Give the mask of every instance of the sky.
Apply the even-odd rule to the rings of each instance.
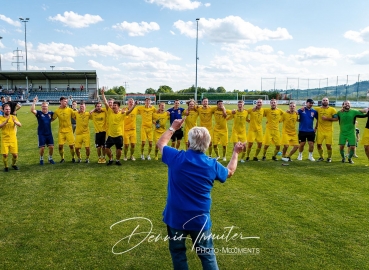
[[[223,86],[227,91],[253,89],[282,88],[303,88],[303,84],[336,84],[336,80],[344,83],[347,78],[351,81],[369,79],[369,15],[369,0],[350,1],[316,0],[207,0],[203,1],[183,0],[96,0],[92,1],[78,0],[71,1],[39,0],[1,0],[0,17],[0,49],[2,70],[17,70],[15,50],[20,49],[23,57],[20,61],[25,62],[25,25],[18,18],[29,18],[27,24],[27,54],[28,70],[51,70],[51,65],[56,70],[96,70],[100,87],[126,86],[127,92],[144,92],[148,88],[158,89],[162,85],[168,85],[175,91],[191,87],[196,81],[196,37],[198,32],[197,86],[206,88]],[[20,70],[26,70],[25,64],[20,64]]]

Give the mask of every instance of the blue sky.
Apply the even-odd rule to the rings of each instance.
[[[298,87],[296,78],[301,78],[300,87],[308,77],[311,85],[329,77],[329,84],[334,84],[337,76],[343,81],[348,74],[351,80],[355,81],[360,73],[361,79],[369,79],[369,15],[369,1],[293,0],[218,0],[210,1],[174,0],[124,0],[87,1],[83,0],[67,1],[14,0],[0,6],[0,50],[3,70],[16,70],[13,51],[18,47],[23,53],[25,62],[24,39],[24,23],[19,22],[19,17],[30,18],[27,27],[28,70],[51,70],[50,66],[55,66],[54,70],[96,70],[99,78],[99,85],[109,87],[126,85],[129,92],[143,92],[150,87],[156,89],[161,85],[168,85],[175,91],[195,85],[196,43],[196,18],[199,18],[198,71],[198,85],[205,88],[223,86],[227,91],[249,89],[261,89],[261,78],[276,78],[277,88],[286,88],[286,79],[290,78],[288,88]],[[270,86],[275,80],[263,80],[264,89]],[[20,69],[25,71],[25,66],[21,65]]]

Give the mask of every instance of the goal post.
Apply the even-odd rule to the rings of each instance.
[[[267,104],[269,100],[269,99],[268,95],[242,95],[242,101],[244,101],[244,104],[256,104],[256,102],[258,99],[262,99],[264,104]]]

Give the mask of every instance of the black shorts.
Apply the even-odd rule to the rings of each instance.
[[[118,150],[122,150],[123,144],[123,137],[121,136],[116,137],[112,137],[108,136],[107,141],[106,139],[105,147],[110,149],[111,147],[115,145],[116,149]]]
[[[306,132],[300,131],[298,135],[299,142],[306,142],[306,141],[310,142],[314,142],[315,140],[315,132]]]
[[[172,142],[175,142],[177,140],[181,140],[183,137],[184,136],[182,128],[180,129],[175,131],[171,137]]]
[[[105,145],[106,136],[106,132],[99,132],[95,134],[95,144],[96,148],[99,147],[104,147]]]

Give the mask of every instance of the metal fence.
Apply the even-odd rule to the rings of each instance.
[[[309,98],[316,99],[318,100],[324,97],[327,97],[331,100],[338,100],[369,101],[369,74],[358,74],[356,75],[348,75],[323,78],[261,78],[261,90],[264,91],[275,90],[281,92],[282,95],[288,96],[288,99],[301,100]]]

